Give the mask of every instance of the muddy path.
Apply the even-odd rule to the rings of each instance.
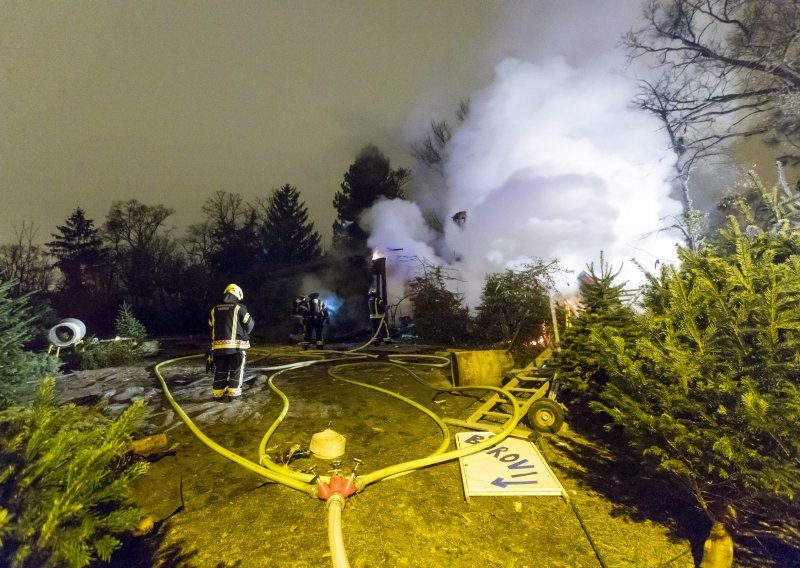
[[[349,499],[343,514],[344,539],[350,564],[355,567],[409,566],[432,567],[599,567],[598,553],[607,566],[695,566],[691,540],[684,527],[703,522],[666,488],[634,471],[616,468],[612,457],[570,427],[537,442],[570,497],[571,504],[559,497],[506,496],[465,499],[457,460],[378,482]],[[269,567],[274,566],[318,567],[330,565],[325,504],[302,493],[268,481],[213,452],[191,433],[171,408],[152,369],[153,361],[144,366],[73,373],[59,378],[62,399],[85,401],[101,398],[117,413],[135,399],[145,399],[149,413],[143,435],[166,431],[173,451],[154,456],[149,472],[137,484],[132,497],[157,520],[155,530],[146,537],[130,538],[111,564],[117,566]],[[348,474],[356,457],[364,462],[359,474],[429,455],[443,439],[437,425],[418,410],[384,394],[332,379],[327,363],[282,373],[274,382],[291,401],[287,417],[269,441],[268,452],[275,456],[296,444],[306,449],[313,434],[330,427],[347,438],[343,467]],[[210,401],[211,378],[200,359],[184,361],[166,368],[163,374],[176,401],[207,436],[239,455],[257,462],[259,441],[281,411],[282,402],[267,386],[268,375],[257,368],[297,361],[308,355],[295,347],[275,347],[265,359],[249,361],[243,400],[232,404]],[[480,402],[476,396],[440,394],[421,383],[448,386],[450,377],[441,369],[425,365],[414,367],[423,382],[417,381],[386,362],[366,362],[346,371],[351,378],[400,393],[443,417],[466,418]],[[331,463],[313,458],[294,460],[292,469],[304,470],[315,464],[319,473],[328,473]],[[396,346],[383,352],[418,351],[414,346]]]

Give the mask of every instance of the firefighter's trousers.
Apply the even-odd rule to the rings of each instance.
[[[315,338],[317,347],[320,347],[324,345],[323,334],[323,328],[325,319],[322,317],[316,317],[312,316],[307,319],[305,323],[305,337],[304,339],[307,344],[311,344]]]
[[[391,337],[387,323],[384,315],[370,315],[371,320],[372,334],[375,339],[375,343],[379,344],[382,342],[391,343]]]
[[[240,396],[242,392],[243,377],[246,358],[246,354],[243,350],[228,354],[214,353],[214,363],[215,369],[212,394],[215,399],[227,396],[233,398]]]

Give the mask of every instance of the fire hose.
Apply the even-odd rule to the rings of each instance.
[[[335,473],[328,477],[293,471],[278,465],[267,455],[266,450],[269,440],[288,413],[289,400],[274,384],[274,379],[285,372],[332,361],[328,359],[318,359],[265,368],[259,370],[274,370],[268,381],[270,388],[282,399],[283,407],[279,415],[263,437],[259,446],[259,463],[255,463],[227,449],[210,439],[197,427],[171,395],[161,370],[168,365],[194,359],[202,359],[205,355],[199,354],[162,361],[154,369],[168,401],[178,415],[196,437],[212,450],[243,467],[269,480],[327,501],[328,511],[328,532],[333,564],[335,568],[349,568],[344,546],[341,528],[341,517],[346,497],[363,489],[371,483],[405,474],[418,469],[452,460],[482,451],[505,439],[514,429],[522,417],[519,404],[511,393],[502,388],[485,386],[453,387],[438,390],[456,391],[473,390],[488,390],[498,393],[508,400],[514,410],[512,416],[498,433],[480,442],[461,449],[446,451],[450,444],[450,433],[445,423],[431,411],[412,400],[397,393],[345,377],[338,370],[358,364],[351,360],[343,364],[344,359],[339,359],[340,364],[328,371],[337,380],[386,394],[405,402],[429,416],[442,431],[443,440],[439,447],[429,456],[386,467],[362,476],[355,477],[355,471],[348,480]],[[358,354],[357,359],[369,358],[368,354]],[[402,368],[399,363],[391,363]]]

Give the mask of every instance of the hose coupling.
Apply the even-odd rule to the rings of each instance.
[[[327,500],[326,505],[326,509],[330,507],[334,502],[340,504],[342,510],[345,508],[346,500],[342,495],[338,494],[334,494],[329,498]]]

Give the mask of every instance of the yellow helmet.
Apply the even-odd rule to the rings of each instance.
[[[232,283],[225,288],[224,293],[229,293],[235,296],[239,301],[243,301],[243,292],[241,288],[237,285]]]

